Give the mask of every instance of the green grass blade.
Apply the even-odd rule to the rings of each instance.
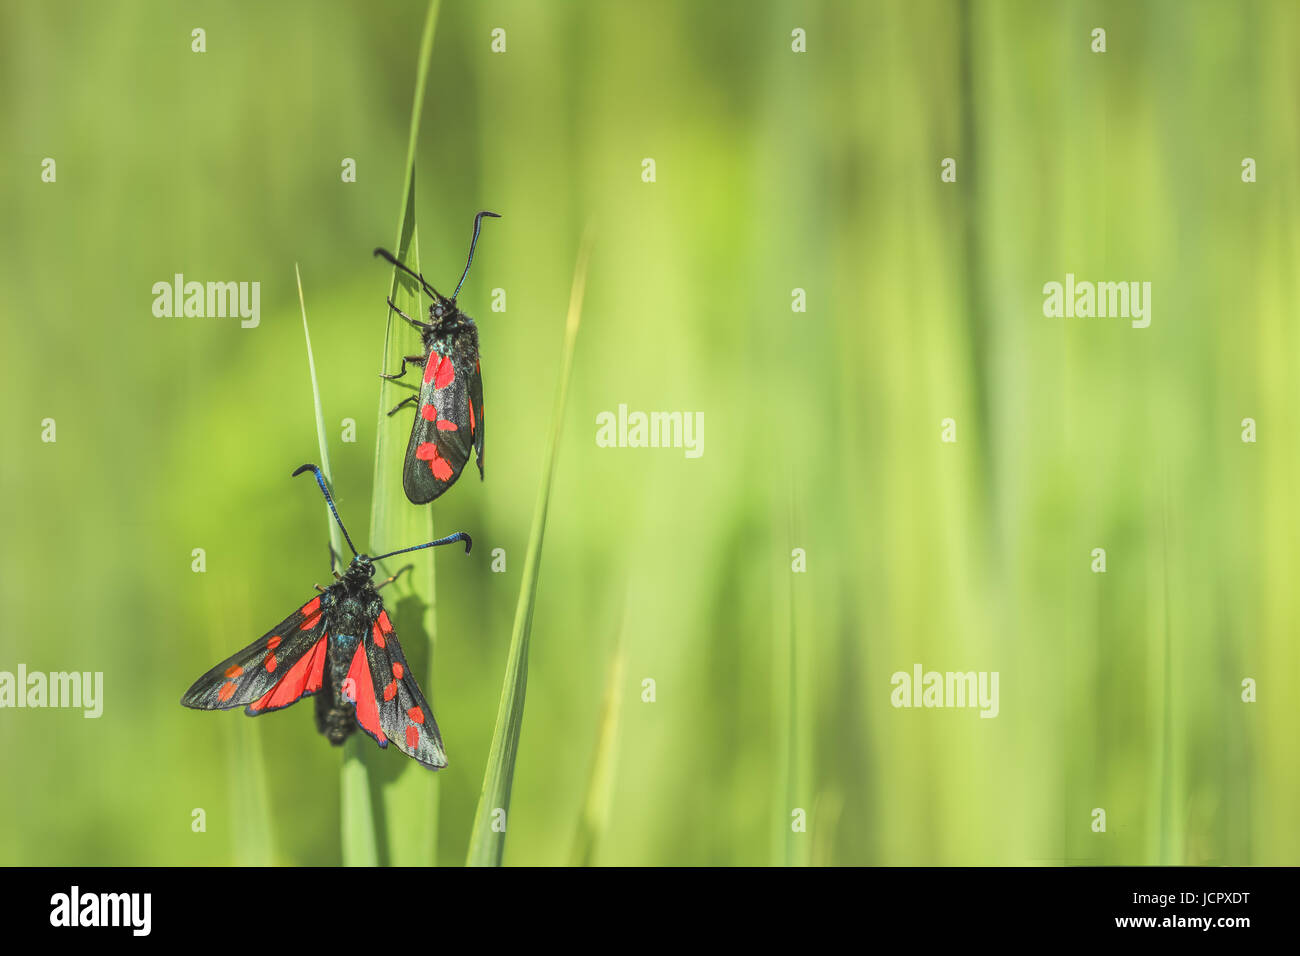
[[[295,274],[302,318],[307,359],[309,369],[319,450],[319,465],[327,481],[332,485],[332,476],[321,396],[311,343],[303,290],[299,266],[295,262]],[[331,546],[341,561],[347,559],[341,532],[327,505],[324,505],[325,515]]]
[[[380,378],[371,511],[370,548],[372,552],[405,546],[416,541],[405,537],[412,530],[423,534],[431,525],[431,509],[415,509],[407,504],[401,491],[401,446],[406,437],[386,412],[411,392],[401,384]],[[420,271],[416,217],[416,187],[415,168],[420,114],[422,110],[428,68],[431,58],[439,0],[431,0],[420,48],[404,177],[404,189],[394,254],[416,272]],[[420,350],[419,334],[384,305],[386,319],[384,345],[379,372],[386,372],[399,366],[401,356]],[[422,312],[420,287],[416,282],[394,267],[390,277],[389,295],[397,306],[409,315],[419,316]]]
[[[253,721],[240,721],[232,728],[235,738],[234,745],[228,749],[231,759],[230,775],[233,801],[232,818],[236,821],[235,848],[235,865],[240,866],[269,866],[273,864],[273,833],[267,780],[260,733]]]
[[[548,442],[545,448],[542,473],[522,576],[505,676],[494,733],[482,788],[471,833],[467,865],[496,866],[501,864],[508,825],[509,804],[526,692],[528,649],[549,497],[561,432],[575,345],[580,322],[591,243],[590,230],[582,242],[575,269],[566,323],[561,367]]]
[[[373,865],[378,861],[368,776],[356,756],[359,742],[355,734],[345,747],[341,781],[341,815],[344,822],[342,853],[344,862],[350,865]],[[308,363],[311,380],[321,469],[327,481],[332,484],[331,470],[322,404],[311,344],[300,273],[296,262],[295,267]],[[339,528],[326,506],[326,519],[332,549],[344,560],[347,555]]]
[[[272,861],[272,840],[269,796],[260,736],[256,725],[240,722],[234,729],[234,737],[228,750],[232,768],[230,779],[240,783],[232,785],[232,813],[237,823],[235,848],[236,864],[242,866],[270,865]],[[295,262],[295,274],[300,304],[322,471],[329,478],[330,470],[322,404],[309,331],[300,271]],[[332,546],[341,554],[342,541],[336,525],[326,507],[326,520]]]
[[[619,632],[619,637],[609,668],[598,725],[597,741],[583,807],[580,816],[571,861],[574,866],[592,866],[597,848],[607,826],[617,759],[618,732],[624,691],[622,687],[626,663],[625,640],[627,625],[625,621]]]
[[[381,786],[372,784],[370,768],[385,755],[368,746],[350,760],[359,796],[363,780],[370,809],[382,810],[382,822],[378,824],[376,860],[396,865],[425,866],[437,863],[438,776],[408,761],[396,775]],[[401,489],[403,448],[410,422],[406,417],[387,418],[387,411],[412,392],[400,384],[380,379],[370,524],[369,548],[374,553],[410,545],[433,538],[432,509],[410,506]],[[423,687],[431,703],[436,706],[432,671],[436,636],[435,559],[427,553],[413,560],[414,572],[403,576],[384,592],[393,618],[409,651],[424,639],[428,668]],[[419,50],[404,177],[404,186],[394,254],[415,271],[420,271],[416,209],[416,163],[419,129],[439,7],[439,0],[432,0],[428,7]],[[386,324],[380,370],[384,372],[398,369],[401,356],[422,351],[418,334],[384,305]],[[419,285],[393,268],[388,292],[396,305],[409,315],[420,316],[423,310]],[[400,565],[384,569],[384,577],[394,572]],[[363,823],[358,806],[357,827]]]
[[[261,741],[260,722],[250,720],[222,721],[229,787],[233,858],[236,866],[268,866],[273,864],[274,844],[267,776]],[[209,591],[205,593],[206,620],[219,620],[230,616],[231,608],[218,599],[215,592]],[[218,641],[215,629],[212,633],[211,651],[214,661],[230,651]]]
[[[340,805],[342,837],[342,858],[344,866],[374,866],[378,864],[378,841],[371,794],[370,777],[365,761],[368,739],[354,733],[345,743],[340,783],[341,801]]]
[[[410,512],[400,493],[401,458],[395,455],[403,438],[387,415],[388,409],[410,393],[399,384],[380,379],[378,417],[372,493],[370,547],[375,552],[382,546],[405,546],[389,539],[385,535],[406,530],[399,522],[399,512]],[[420,116],[422,111],[428,67],[431,60],[439,0],[430,1],[420,47],[404,174],[404,189],[394,254],[415,271],[420,271],[416,222],[416,187],[415,170]],[[398,366],[401,356],[419,345],[417,333],[385,305],[385,337],[379,372],[386,372]],[[421,292],[418,283],[393,267],[388,294],[397,306],[410,315],[421,315]]]
[[[790,867],[795,864],[797,834],[791,826],[791,812],[799,805],[799,746],[797,658],[795,644],[794,575],[786,571],[778,585],[785,593],[785,613],[777,615],[774,672],[781,686],[778,698],[783,719],[783,734],[781,786],[781,804],[776,818],[780,827],[780,835],[773,865]],[[793,531],[793,520],[789,526]]]

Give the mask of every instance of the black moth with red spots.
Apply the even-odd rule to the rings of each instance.
[[[445,492],[459,477],[468,460],[472,445],[482,479],[484,442],[483,396],[477,327],[472,319],[458,308],[455,302],[471,265],[483,217],[500,218],[496,213],[485,211],[477,213],[466,268],[450,300],[439,293],[426,280],[381,248],[374,252],[419,281],[431,300],[426,323],[407,316],[389,298],[389,307],[421,332],[424,355],[403,357],[399,372],[382,376],[393,381],[406,375],[408,364],[425,369],[417,394],[405,399],[387,414],[391,415],[410,403],[417,409],[404,461],[403,489],[413,504],[426,504]]]
[[[342,523],[318,466],[308,463],[292,474],[312,471],[355,557],[344,573],[261,638],[208,671],[194,683],[181,699],[181,704],[194,709],[221,710],[242,706],[250,717],[286,707],[309,695],[315,695],[317,727],[335,746],[341,744],[359,726],[384,748],[391,741],[403,752],[435,771],[448,765],[442,740],[431,710],[410,669],[378,591],[387,583],[373,585],[374,562],[397,554],[463,541],[468,554],[473,541],[464,532],[374,558],[357,553]]]

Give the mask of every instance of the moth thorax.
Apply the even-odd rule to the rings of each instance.
[[[343,577],[348,584],[358,587],[364,585],[370,581],[374,573],[374,566],[370,558],[365,555],[358,555],[352,561]]]

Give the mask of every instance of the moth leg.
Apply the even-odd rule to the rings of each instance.
[[[313,584],[314,588],[319,592],[323,594],[326,589],[318,584]]]
[[[378,585],[374,589],[379,590],[393,582],[403,573],[412,570],[414,567],[414,563],[405,565],[394,574]]]
[[[419,367],[423,367],[426,361],[424,356],[404,356],[401,361],[401,368],[397,373],[389,374],[381,373],[381,377],[388,380],[394,380],[403,377],[407,371],[406,367],[408,363]]]
[[[410,324],[418,329],[423,330],[429,326],[425,323],[421,323],[407,315],[395,305],[390,296],[387,300],[389,307]]]
[[[386,414],[390,417],[405,405],[415,403],[418,399],[418,394],[416,395],[409,396],[401,401],[392,409]]]

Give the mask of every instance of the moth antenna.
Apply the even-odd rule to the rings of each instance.
[[[324,497],[335,520],[338,524],[349,546],[353,552],[354,556],[358,554],[338,513],[333,500],[322,473],[317,465],[308,463],[301,466],[293,472],[292,476],[296,477],[306,471],[311,471],[314,475]]]
[[[418,280],[427,294],[432,298],[440,301],[443,297],[424,278],[421,273],[416,273],[390,253],[382,248],[376,248],[373,254],[386,260],[399,269]]]
[[[474,253],[480,230],[482,218],[486,217],[501,218],[500,214],[488,211],[481,211],[475,217],[473,234],[466,266],[461,278],[450,301],[454,303],[467,276],[473,259]]]
[[[461,541],[465,541],[465,552],[469,553],[472,546],[472,540],[469,534],[461,531],[427,543],[398,550],[383,555],[375,556],[372,560],[376,561],[384,559],[400,554]]]

